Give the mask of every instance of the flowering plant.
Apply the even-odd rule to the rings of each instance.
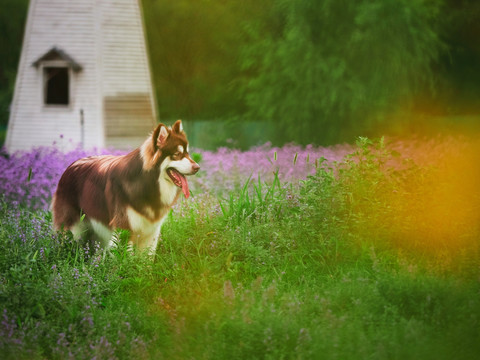
[[[303,147],[291,144],[283,147],[273,147],[268,143],[243,152],[233,149],[221,148],[216,151],[209,151],[195,150],[196,154],[201,153],[201,170],[199,174],[190,178],[192,185],[193,192],[210,192],[217,193],[238,188],[250,177],[256,178],[260,176],[264,181],[272,181],[276,173],[282,181],[298,180],[314,173],[319,163],[319,159],[324,158],[331,162],[340,160],[350,151],[351,147],[346,145],[326,148],[311,146]],[[84,150],[80,149],[64,152],[56,147],[41,147],[26,151],[15,152],[11,155],[0,156],[0,193],[4,195],[6,201],[10,202],[15,201],[34,209],[48,209],[53,194],[60,178],[65,169],[77,159],[88,156],[110,154],[119,155],[123,152],[103,149]]]

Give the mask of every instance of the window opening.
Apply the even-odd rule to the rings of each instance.
[[[44,103],[48,105],[69,105],[69,67],[44,67]]]

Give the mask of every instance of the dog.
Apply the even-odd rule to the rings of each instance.
[[[53,224],[55,229],[71,230],[75,239],[80,239],[86,232],[105,249],[111,248],[114,244],[113,234],[116,229],[124,229],[130,232],[129,244],[141,250],[146,250],[154,256],[156,250],[161,226],[171,208],[175,204],[182,192],[187,199],[190,193],[186,176],[196,174],[201,167],[189,156],[188,140],[179,119],[171,128],[160,123],[142,145],[134,151],[122,156],[93,156],[77,160],[66,169],[60,179],[52,201]]]

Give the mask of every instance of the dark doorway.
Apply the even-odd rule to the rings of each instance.
[[[69,71],[68,67],[44,67],[44,100],[45,104],[50,105],[69,105]]]

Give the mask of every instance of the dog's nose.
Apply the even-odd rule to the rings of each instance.
[[[197,173],[200,168],[200,167],[197,163],[193,163],[195,164],[192,164],[192,171],[194,174]]]

